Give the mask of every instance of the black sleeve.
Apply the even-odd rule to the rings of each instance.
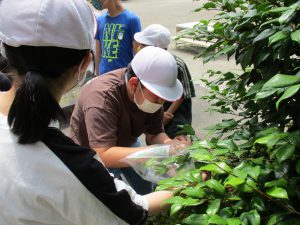
[[[81,147],[76,144],[57,129],[53,128],[49,128],[42,141],[72,172],[85,187],[98,199],[105,205],[116,215],[128,223],[128,224],[135,225],[143,224],[146,220],[149,213],[131,200],[130,196],[126,190],[117,191],[115,186],[114,179],[108,172],[104,165],[94,158],[95,152],[88,148]]]

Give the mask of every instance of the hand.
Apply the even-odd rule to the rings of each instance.
[[[206,181],[210,179],[211,177],[211,172],[209,171],[201,171],[201,175],[202,181]]]
[[[171,140],[165,143],[165,144],[170,145],[169,154],[171,156],[178,155],[182,155],[186,153],[186,146],[188,146],[174,139],[172,140]]]
[[[188,136],[186,135],[180,134],[182,135],[178,135],[174,137],[174,140],[176,140],[183,144],[187,145],[188,146],[192,145],[192,142]]]
[[[165,111],[164,113],[163,120],[163,125],[167,125],[173,118],[174,117],[173,114],[172,114],[169,112]]]

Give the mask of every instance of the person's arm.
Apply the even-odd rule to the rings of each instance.
[[[184,99],[183,95],[180,99],[172,103],[168,109],[165,111],[171,114],[174,114],[176,111],[180,106],[184,100]]]
[[[180,106],[182,103],[184,99],[183,95],[180,99],[172,103],[169,107],[164,113],[163,124],[166,125],[172,121],[174,115],[173,115]]]
[[[162,132],[154,135],[150,134],[146,134],[146,141],[148,145],[159,144],[165,144],[173,140],[171,139],[170,139],[166,133]]]
[[[101,44],[99,40],[96,40],[96,48],[95,63],[95,70],[97,75],[99,75],[99,67],[101,60],[101,56],[102,52],[101,48]]]
[[[145,195],[145,196],[148,202],[148,207],[149,205],[148,211],[149,215],[155,215],[160,213],[168,209],[171,206],[168,204],[164,203],[164,201],[173,197],[173,193],[170,191],[157,191],[159,192],[155,192]]]
[[[122,162],[121,163],[121,159],[124,159],[125,157],[138,151],[144,150],[148,147],[118,147],[114,146],[116,147],[103,147],[105,148],[94,147],[93,150],[95,150],[107,168],[121,168],[128,167],[131,166],[126,163]]]

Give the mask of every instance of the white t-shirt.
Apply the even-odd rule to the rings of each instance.
[[[34,144],[21,145],[17,143],[17,138],[9,129],[7,122],[7,117],[0,114],[0,225],[39,225],[43,224],[84,225],[143,224],[147,217],[148,204],[145,197],[138,195],[128,186],[121,181],[116,180],[111,177],[104,166],[100,162],[95,159],[95,153],[91,150],[79,146],[73,143],[69,138],[65,136],[56,128],[49,128],[43,140]]]

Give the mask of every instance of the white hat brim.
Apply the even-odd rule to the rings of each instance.
[[[163,86],[155,84],[150,83],[142,80],[140,80],[143,85],[150,91],[154,94],[163,99],[167,101],[173,102],[181,98],[183,93],[183,87],[181,83],[178,79],[176,79],[176,83],[174,86],[170,87]]]
[[[138,32],[134,34],[134,40],[139,43],[142,44],[152,46],[154,46],[152,42],[148,42],[150,41],[146,38],[144,36],[142,32]]]

